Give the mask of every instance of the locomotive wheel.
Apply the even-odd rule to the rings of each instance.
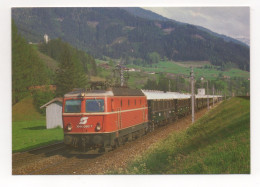
[[[133,134],[131,132],[128,136],[128,140],[126,141],[132,141],[133,139]]]
[[[118,139],[115,139],[114,142],[113,149],[115,149],[119,147],[120,146],[119,143]]]
[[[124,142],[123,137],[119,137],[118,140],[119,147],[120,146],[124,144]]]

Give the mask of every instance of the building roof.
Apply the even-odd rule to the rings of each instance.
[[[63,102],[63,98],[61,97],[57,97],[59,98],[55,98],[50,101],[49,102],[45,104],[40,107],[41,109],[48,106],[49,105],[55,102],[59,102],[62,103]]]

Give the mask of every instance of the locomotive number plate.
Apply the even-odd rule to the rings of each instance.
[[[92,128],[94,126],[92,125],[77,125],[77,128]]]

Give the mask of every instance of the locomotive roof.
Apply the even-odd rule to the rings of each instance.
[[[92,90],[86,91],[82,90],[78,90],[70,92],[64,95],[64,97],[72,97],[91,96],[95,97],[100,96],[145,96],[143,92],[139,89],[121,88],[111,88],[107,90]]]
[[[112,92],[114,93],[114,96],[145,96],[143,92],[139,89],[122,88],[118,87],[118,88],[116,87],[114,88],[112,88]]]

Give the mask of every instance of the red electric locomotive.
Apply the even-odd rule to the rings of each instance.
[[[77,149],[85,152],[100,153],[112,149],[126,141],[136,138],[146,133],[148,126],[148,110],[146,97],[141,90],[138,90],[126,88],[111,88],[110,90],[106,90],[78,91],[70,92],[64,96],[63,109],[63,115],[64,143]]]

